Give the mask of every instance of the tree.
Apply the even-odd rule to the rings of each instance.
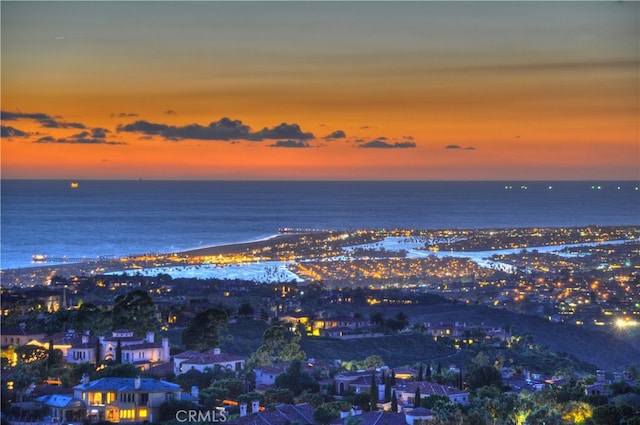
[[[148,293],[142,290],[136,290],[126,294],[116,297],[114,306],[111,311],[112,325],[115,328],[126,328],[138,335],[143,335],[147,332],[159,329],[160,325],[157,315],[156,307]]]
[[[384,314],[381,312],[375,312],[370,315],[370,322],[372,325],[376,325],[380,326],[384,324],[385,322]]]
[[[265,391],[264,396],[265,404],[269,405],[282,404],[292,404],[294,401],[294,395],[292,391],[288,389],[284,388],[273,388]]]
[[[372,411],[376,411],[377,409],[378,395],[378,391],[376,383],[376,379],[375,372],[371,374],[370,393],[370,410]]]
[[[249,359],[248,364],[252,366],[269,366],[276,362],[296,359],[303,360],[306,358],[306,354],[301,350],[299,344],[300,336],[289,331],[286,327],[279,325],[275,325],[265,330],[261,344]]]
[[[417,387],[414,396],[414,407],[419,407],[421,402],[421,396],[420,387]]]
[[[425,380],[429,382],[430,382],[432,377],[431,370],[431,365],[432,364],[428,363],[427,364],[425,375]]]
[[[224,388],[227,392],[227,397],[233,399],[237,399],[237,397],[245,392],[245,386],[243,381],[234,377],[229,379],[225,379],[214,381],[210,387]]]
[[[335,406],[330,403],[327,403],[320,406],[315,409],[313,414],[313,418],[316,423],[320,425],[327,425],[336,419],[340,418],[340,411]]]
[[[135,377],[140,375],[140,371],[134,364],[128,363],[123,363],[121,364],[117,364],[111,365],[101,370],[95,375],[99,378],[114,377]]]
[[[246,319],[249,318],[253,317],[255,310],[254,306],[249,302],[243,302],[238,308],[238,315]]]
[[[189,323],[183,332],[182,337],[182,343],[188,349],[202,351],[218,347],[221,339],[221,333],[228,321],[227,313],[223,310],[218,308],[211,308],[197,314]]]
[[[484,366],[476,366],[469,369],[467,373],[467,381],[471,389],[476,389],[485,386],[493,385],[499,388],[502,388],[502,375],[492,366],[486,365]]]
[[[369,369],[378,368],[384,365],[384,361],[381,356],[377,355],[370,355],[364,359],[364,365],[363,365],[365,369]]]
[[[318,385],[310,374],[302,369],[302,362],[298,359],[294,359],[283,373],[277,376],[275,383],[277,387],[291,390],[295,396],[299,395],[305,390],[318,391]]]
[[[115,358],[115,363],[117,364],[121,364],[122,362],[122,349],[121,340],[119,339],[118,338],[117,342]]]
[[[385,384],[384,391],[384,402],[386,403],[390,401],[392,396],[391,391],[392,393],[391,386],[391,378],[392,377],[388,376],[384,378],[384,386]]]
[[[391,411],[397,414],[398,410],[397,398],[396,393],[394,389],[391,396]]]
[[[17,398],[20,408],[20,416],[22,413],[22,406],[23,398],[27,390],[34,383],[35,379],[30,365],[22,363],[19,363],[16,367],[12,376],[13,386],[15,393],[16,391]]]
[[[616,425],[620,424],[622,419],[633,415],[633,410],[629,406],[623,405],[614,405],[608,404],[606,405],[598,406],[593,411],[592,420],[595,425]]]
[[[175,378],[175,382],[180,385],[182,389],[186,391],[190,391],[191,387],[196,386],[201,389],[204,389],[210,386],[213,380],[213,374],[209,368],[204,373],[194,369],[193,369],[179,375]]]
[[[417,381],[422,381],[424,380],[423,373],[423,364],[421,363],[420,362],[419,369],[417,377]]]

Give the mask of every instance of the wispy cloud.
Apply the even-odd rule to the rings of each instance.
[[[47,143],[70,144],[93,144],[116,145],[125,145],[128,143],[117,141],[107,140],[107,134],[109,130],[102,128],[95,128],[90,131],[85,131],[63,138],[55,138],[51,136],[45,136],[38,139],[35,143]]]
[[[388,142],[388,137],[379,137],[375,139],[360,145],[359,148],[372,148],[391,149],[414,148],[417,146],[414,142]]]
[[[1,111],[0,116],[3,121],[12,121],[24,119],[28,119],[38,121],[43,127],[50,128],[72,128],[83,129],[87,127],[84,124],[72,122],[68,122],[59,120],[59,117],[55,117],[42,113],[28,113],[5,111]]]
[[[452,150],[475,150],[476,148],[472,146],[464,147],[454,144],[449,145],[445,146],[445,149]]]
[[[279,140],[274,143],[267,146],[271,147],[292,148],[310,148],[311,146],[308,142],[304,141],[297,140],[293,140],[289,139],[291,140]]]
[[[132,117],[136,117],[139,115],[136,113],[131,113],[122,112],[118,113],[111,113],[110,116],[113,117],[125,118]]]

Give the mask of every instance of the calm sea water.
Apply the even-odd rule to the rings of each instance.
[[[30,266],[33,254],[72,258],[127,255],[149,252],[169,252],[219,244],[252,240],[272,236],[282,227],[337,229],[373,228],[495,228],[540,226],[621,225],[640,225],[640,194],[638,182],[250,182],[188,181],[80,181],[78,188],[70,188],[70,181],[2,180],[1,185],[1,269]]]

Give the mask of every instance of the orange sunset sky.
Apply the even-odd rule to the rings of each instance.
[[[1,80],[2,136],[1,152],[2,178],[123,179],[303,179],[456,180],[637,180],[640,176],[640,2],[56,2],[2,2]]]

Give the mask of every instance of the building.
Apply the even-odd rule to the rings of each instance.
[[[253,368],[256,375],[255,382],[256,387],[267,387],[275,384],[277,376],[286,371],[292,361],[291,360],[274,363],[272,366],[258,366]],[[329,377],[329,372],[331,368],[330,364],[320,362],[316,362],[314,358],[309,358],[306,362],[302,362],[302,370],[313,376],[325,378]]]
[[[342,412],[340,419],[333,421],[332,425],[347,425],[352,417],[358,425],[420,425],[435,419],[435,413],[429,409],[419,408],[403,413],[397,413],[389,411],[372,411],[363,413],[361,412]]]
[[[166,363],[170,360],[170,355],[168,338],[163,338],[161,344],[155,343],[155,336],[153,332],[147,332],[146,338],[135,337],[133,332],[126,329],[120,329],[112,332],[112,336],[104,337],[91,336],[87,330],[80,334],[72,330],[47,338],[42,334],[41,338],[32,340],[30,344],[40,346],[48,350],[51,339],[53,342],[53,348],[61,350],[66,363],[78,364],[85,363],[96,364],[97,359],[101,362],[115,361],[118,342],[120,342],[123,363],[130,363],[145,371],[155,365]]]
[[[119,342],[120,344],[123,363],[130,363],[135,365],[141,369],[146,370],[156,364],[165,363],[170,360],[170,355],[168,338],[162,338],[162,344],[155,343],[154,332],[148,332],[145,339],[135,337],[133,331],[126,329],[120,329],[112,332],[112,336],[108,337],[100,337],[99,342],[101,346],[100,352],[102,361],[112,361],[116,360],[116,353]]]
[[[191,399],[189,395],[183,394],[179,385],[161,380],[146,378],[106,378],[90,381],[88,375],[84,375],[81,384],[74,387],[74,398],[81,400],[86,408],[87,419],[101,421],[108,421],[118,423],[128,423],[148,421],[153,423],[159,419],[159,406],[166,401],[173,400]]]
[[[52,422],[56,423],[67,422],[82,422],[86,417],[86,407],[82,400],[68,395],[55,394],[38,397],[35,401],[42,404]]]
[[[421,398],[427,398],[432,395],[436,395],[447,396],[452,403],[457,403],[465,406],[469,404],[469,392],[452,387],[435,383],[422,381],[414,381],[410,382],[402,383],[392,388],[393,391],[395,389],[399,407],[400,406],[416,405],[415,394],[417,389],[419,388]]]
[[[26,324],[22,322],[19,327],[13,328],[1,328],[1,346],[4,348],[13,345],[25,345],[31,341],[45,338],[46,334],[44,332],[27,329]]]
[[[381,378],[381,374],[372,369],[368,371],[346,372],[339,373],[334,377],[335,385],[335,394],[341,396],[350,391],[357,393],[370,393],[372,375],[374,377],[379,394],[378,399],[384,398],[384,384]],[[382,396],[380,396],[380,391],[382,391]]]
[[[260,411],[258,402],[252,402],[252,414],[247,414],[247,404],[240,404],[240,417],[226,423],[236,425],[310,425],[314,425],[313,414],[315,409],[309,403],[304,403],[295,405],[289,404],[284,404],[280,405]]]
[[[218,368],[225,370],[236,372],[243,370],[245,365],[245,358],[240,356],[221,352],[220,348],[215,348],[207,352],[201,353],[193,350],[184,352],[174,356],[174,373],[176,376],[187,372],[191,370],[196,370],[204,373],[206,369],[214,370]]]

